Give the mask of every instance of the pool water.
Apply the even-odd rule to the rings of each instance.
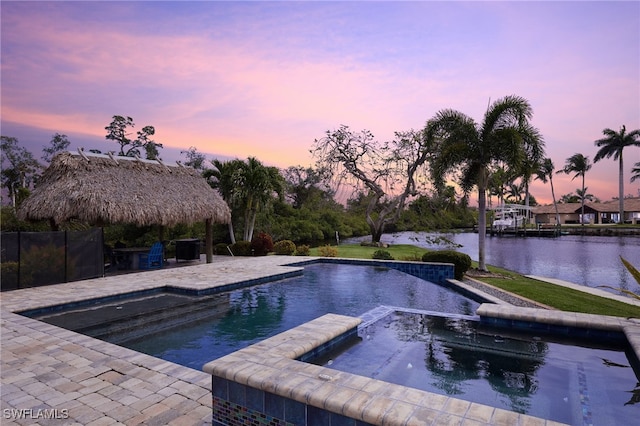
[[[640,412],[640,388],[637,377],[625,353],[626,347],[600,346],[595,342],[561,340],[548,336],[538,336],[491,328],[470,317],[429,315],[407,312],[395,312],[369,325],[359,329],[359,340],[313,362],[330,368],[457,398],[574,425],[635,425]]]
[[[396,270],[379,267],[339,264],[315,264],[304,267],[304,275],[209,296],[191,296],[161,293],[63,312],[56,312],[34,318],[70,329],[178,364],[200,370],[205,363],[233,352],[328,313],[358,316],[380,305],[389,305],[448,313],[473,315],[480,304],[445,287]]]

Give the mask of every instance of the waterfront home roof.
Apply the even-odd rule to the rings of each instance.
[[[52,220],[58,224],[75,218],[92,224],[127,223],[140,226],[155,225],[173,226],[179,224],[191,224],[209,219],[218,223],[228,223],[231,217],[229,208],[218,192],[211,188],[204,178],[195,169],[179,165],[168,165],[159,160],[150,160],[89,153],[79,150],[78,153],[64,152],[54,157],[31,194],[20,206],[18,214],[21,219],[34,220]]]
[[[607,202],[597,203],[588,203],[584,205],[589,207],[593,210],[602,213],[619,213],[619,200],[612,200]],[[624,198],[624,212],[640,212],[640,198]]]
[[[585,212],[614,213],[619,213],[619,204],[617,199],[605,202],[585,202]],[[566,214],[579,213],[581,209],[581,203],[558,203],[557,205],[560,214]],[[624,198],[624,212],[640,212],[640,198]],[[555,214],[555,210],[553,204],[547,205],[537,206],[532,209],[533,214]]]
[[[559,214],[571,214],[575,213],[581,209],[581,203],[557,203],[558,210]],[[553,204],[548,205],[536,206],[532,208],[532,214],[555,214],[555,209]]]

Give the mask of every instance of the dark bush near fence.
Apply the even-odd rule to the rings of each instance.
[[[429,262],[450,263],[454,264],[455,270],[454,275],[456,279],[461,280],[463,277],[465,272],[471,268],[471,259],[468,255],[451,250],[441,250],[439,251],[431,251],[424,254],[422,258],[422,262]]]

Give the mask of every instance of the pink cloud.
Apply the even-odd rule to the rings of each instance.
[[[170,26],[154,14],[148,22],[140,12],[145,4],[100,5],[104,13],[81,19],[83,9],[73,2],[61,8],[51,4],[46,11],[23,5],[3,8],[2,23],[2,120],[62,132],[102,136],[113,114],[131,115],[139,126],[154,124],[159,142],[180,149],[196,146],[200,151],[244,158],[251,155],[277,166],[312,163],[307,150],[325,131],[346,124],[357,130],[368,129],[382,140],[393,138],[393,132],[420,127],[441,108],[456,108],[480,122],[489,100],[516,93],[532,101],[535,123],[547,141],[547,153],[560,169],[568,156],[578,151],[593,158],[597,150],[593,144],[604,127],[640,129],[640,95],[638,18],[623,19],[615,29],[594,31],[583,24],[615,12],[601,6],[488,3],[451,5],[427,2],[403,5],[375,4],[359,20],[343,11],[360,11],[358,4],[341,4],[339,8],[325,9],[323,5],[233,4],[196,5],[203,11],[216,11],[216,16],[183,15],[178,3]],[[589,191],[606,200],[617,193],[617,165],[611,160],[602,160],[587,176]],[[580,184],[561,174],[554,178],[558,195],[574,191]],[[537,182],[532,185],[538,200],[546,198],[549,188]],[[627,170],[640,158],[625,152]],[[425,27],[421,14],[439,18]],[[593,18],[586,15],[593,7],[600,13]],[[638,187],[627,183],[628,193]],[[602,60],[613,56],[621,61]],[[371,11],[387,12],[383,17]],[[568,13],[576,22],[565,20]]]

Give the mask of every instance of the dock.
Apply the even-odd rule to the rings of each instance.
[[[558,237],[562,234],[560,228],[554,226],[550,227],[540,226],[536,228],[512,228],[498,229],[491,227],[487,228],[487,233],[491,236],[504,236],[527,237],[546,237],[553,238]]]

